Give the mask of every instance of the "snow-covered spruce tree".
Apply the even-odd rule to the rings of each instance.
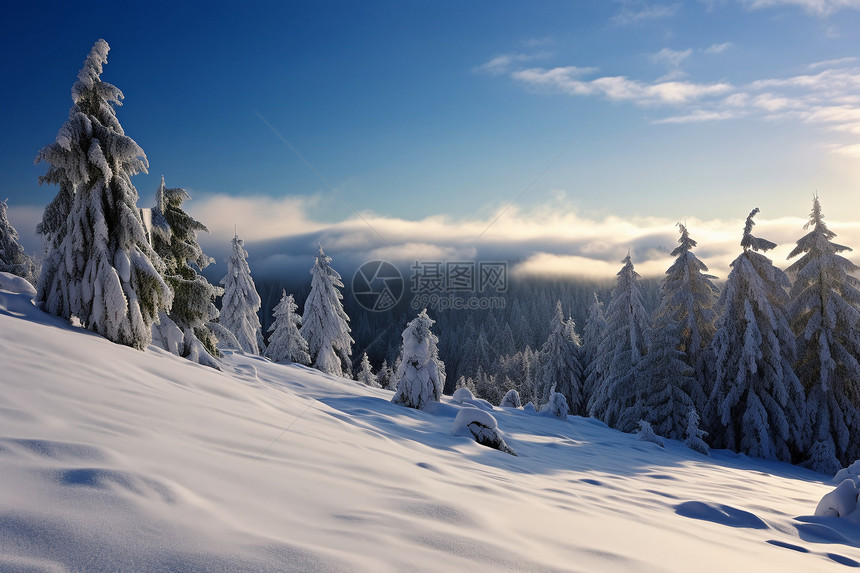
[[[595,292],[593,296],[593,301],[589,308],[586,323],[583,331],[582,354],[583,376],[583,405],[587,405],[595,387],[599,384],[602,368],[601,366],[609,357],[601,357],[599,353],[599,345],[605,333],[606,321],[603,310],[604,306]]]
[[[823,473],[832,474],[860,457],[856,438],[860,433],[860,340],[857,335],[860,324],[860,282],[853,274],[860,268],[839,254],[852,249],[832,242],[835,235],[825,224],[819,201],[816,195],[809,220],[803,229],[812,229],[799,240],[788,258],[803,255],[786,270],[795,278],[790,293],[792,300],[789,307],[793,330],[796,335],[798,354],[795,370],[807,393],[807,422],[803,425],[811,431],[808,465]]]
[[[694,405],[686,390],[693,383],[692,370],[685,361],[685,353],[677,349],[678,325],[666,315],[660,316],[652,331],[651,345],[648,352],[637,365],[637,383],[638,393],[636,401],[623,415],[622,426],[632,427],[641,419],[650,423],[656,433],[667,438],[680,440],[684,438],[688,420],[688,413]]]
[[[635,271],[629,253],[623,260],[624,265],[617,275],[617,283],[612,293],[610,302],[606,312],[606,331],[597,351],[605,361],[599,381],[593,390],[588,409],[590,415],[602,420],[610,426],[623,431],[633,431],[633,427],[628,424],[622,425],[622,417],[627,409],[633,407],[637,398],[638,371],[637,366],[648,350],[650,335],[650,321],[642,302],[642,294],[638,283],[639,275]]]
[[[234,334],[242,351],[247,353],[259,355],[265,348],[258,312],[261,306],[261,300],[250,272],[247,260],[248,253],[243,248],[244,242],[236,235],[232,240],[232,254],[227,260],[227,274],[221,279],[220,284],[224,285],[220,322],[227,329]]]
[[[377,382],[378,386],[384,389],[391,389],[390,385],[393,375],[392,368],[388,364],[387,360],[383,360],[383,362],[377,374]]]
[[[711,280],[717,277],[707,274],[708,268],[691,250],[698,243],[691,238],[685,225],[678,223],[680,231],[679,245],[670,254],[676,258],[665,274],[661,287],[661,303],[655,315],[657,321],[668,321],[678,324],[676,347],[684,353],[683,360],[690,366],[693,377],[684,389],[689,395],[697,409],[701,410],[705,407],[709,391],[703,364],[706,349],[712,340],[715,329],[716,318],[715,305],[720,292]],[[663,433],[658,429],[659,434],[674,438]]]
[[[365,352],[362,357],[359,371],[356,375],[356,380],[370,387],[379,387],[376,375],[372,372],[372,368],[367,353]]]
[[[518,408],[522,408],[522,403],[519,394],[516,389],[511,389],[506,393],[501,402],[499,407]]]
[[[553,390],[564,396],[572,414],[580,414],[584,412],[584,406],[582,398],[582,367],[579,360],[580,346],[580,340],[574,329],[573,320],[568,321],[564,319],[561,302],[558,300],[551,324],[551,333],[542,347],[540,352],[541,368],[541,394],[539,398],[539,404],[547,403]]]
[[[326,255],[320,246],[314,265],[310,271],[312,276],[311,289],[304,306],[303,323],[300,331],[308,344],[313,367],[323,372],[337,376],[350,377],[351,364],[350,359],[353,341],[350,335],[349,318],[344,311],[342,303],[342,295],[339,289],[344,287],[340,275],[330,266],[331,258]]]
[[[58,196],[47,206],[38,230],[46,238],[46,254],[39,280],[37,299],[43,301],[45,311],[70,319],[74,316],[86,327],[115,342],[142,349],[151,342],[151,325],[157,321],[159,312],[171,308],[171,291],[161,275],[163,263],[150,246],[137,203],[138,195],[129,177],[147,169],[148,165],[144,152],[123,130],[115,114],[114,106],[120,105],[124,95],[118,88],[99,79],[110,47],[104,40],[98,40],[90,52],[72,88],[73,105],[68,119],[59,132],[55,142],[40,151],[35,161],[50,165],[39,183],[59,184]]]
[[[566,420],[570,409],[569,405],[564,395],[559,392],[558,393],[554,387],[550,389],[548,401],[541,407],[540,412],[558,418],[562,420]]]
[[[409,322],[402,335],[403,340],[398,368],[395,374],[397,389],[392,399],[393,403],[413,408],[420,409],[430,402],[440,400],[445,379],[445,368],[438,356],[438,339],[430,330],[435,321],[429,318],[425,308],[416,318]]]
[[[209,231],[204,225],[187,214],[182,207],[183,202],[191,197],[183,188],[166,188],[163,175],[156,196],[156,204],[152,211],[152,246],[164,263],[163,276],[173,292],[173,304],[167,317],[183,332],[183,346],[180,350],[180,354],[197,362],[218,367],[211,357],[218,356],[217,339],[212,330],[212,323],[220,315],[214,303],[215,298],[223,294],[223,289],[210,284],[208,280],[198,272],[215,260],[204,254],[197,240],[197,231]],[[160,322],[167,323],[163,316]]]
[[[703,438],[708,434],[699,427],[700,419],[698,414],[695,409],[691,409],[688,414],[687,419],[687,423],[685,443],[687,447],[705,455],[710,455],[710,448]]]
[[[35,272],[35,263],[18,242],[19,235],[7,218],[7,201],[0,201],[0,272],[7,272],[23,278],[34,285],[36,281]]]
[[[752,235],[753,219],[759,209],[754,209],[747,218],[741,243],[744,251],[731,264],[731,270],[718,303],[719,315],[717,329],[712,344],[715,361],[716,378],[709,402],[709,410],[717,415],[711,433],[717,444],[755,457],[791,460],[792,448],[803,447],[804,404],[803,389],[792,367],[795,356],[795,340],[786,315],[788,277],[760,252],[772,249],[776,244]]]
[[[646,420],[640,420],[638,424],[638,430],[636,433],[637,438],[642,441],[653,443],[661,447],[664,447],[664,442],[655,432],[651,425]]]
[[[297,307],[292,294],[288,295],[285,290],[282,290],[282,298],[273,310],[274,322],[269,326],[270,337],[267,346],[263,355],[274,362],[290,362],[305,365],[310,365],[310,357],[308,351],[308,344],[298,331],[303,318],[297,312]]]

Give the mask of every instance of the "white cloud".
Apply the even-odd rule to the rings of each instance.
[[[675,50],[668,48],[663,48],[658,52],[650,56],[650,58],[653,62],[666,65],[672,68],[678,68],[692,53],[692,49],[680,50]]]
[[[575,95],[601,95],[615,101],[631,101],[642,106],[661,105],[680,105],[709,96],[722,94],[732,89],[731,85],[724,83],[703,84],[679,81],[666,81],[650,83],[630,79],[624,76],[605,76],[590,80],[581,79],[583,76],[593,72],[595,68],[584,68],[569,66],[550,69],[532,68],[512,72],[511,77],[531,87]]]
[[[547,52],[540,52],[532,54],[527,54],[517,53],[497,55],[486,62],[473,68],[472,72],[494,75],[500,75],[508,73],[517,64],[529,62],[534,60],[546,58],[550,54]]]
[[[809,13],[822,17],[827,16],[842,9],[860,9],[860,0],[741,0],[749,9],[759,9],[783,6],[791,6],[798,7]]]
[[[725,42],[718,44],[714,44],[703,50],[705,54],[720,54],[724,52],[733,46],[732,42]]]
[[[658,20],[673,17],[679,10],[682,5],[678,3],[672,4],[649,4],[642,2],[623,2],[622,10],[611,19],[615,24],[623,26],[640,23],[646,21]]]

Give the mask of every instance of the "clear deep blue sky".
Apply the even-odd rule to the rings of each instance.
[[[133,180],[145,202],[164,173],[169,185],[185,186],[198,198],[210,195],[329,196],[331,191],[257,117],[262,114],[353,206],[387,216],[415,219],[438,214],[484,216],[519,195],[565,147],[576,141],[521,200],[524,207],[564,197],[564,205],[588,215],[691,217],[742,217],[755,202],[770,216],[805,215],[811,193],[818,188],[831,212],[850,220],[860,178],[860,57],[858,2],[833,0],[672,2],[585,2],[254,2],[6,3],[0,29],[3,86],[0,107],[5,111],[0,146],[0,195],[14,204],[43,206],[57,190],[36,184],[45,167],[32,165],[39,148],[52,141],[71,107],[70,88],[92,43],[101,36],[112,46],[103,78],[123,90],[127,99],[118,114],[125,131],[144,148],[152,169]],[[338,200],[319,207],[313,217],[335,221],[352,215]]]

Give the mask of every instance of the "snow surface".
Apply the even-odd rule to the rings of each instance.
[[[591,419],[572,416],[565,421],[511,408],[493,411],[517,457],[478,445],[469,437],[450,435],[460,407],[446,398],[422,411],[391,404],[391,393],[294,365],[273,364],[262,357],[227,353],[221,373],[152,347],[144,352],[118,345],[34,308],[29,296],[0,291],[0,571],[529,571],[839,571],[860,564],[860,526],[835,517],[812,516],[820,499],[832,490],[831,477],[778,462],[755,460],[718,449],[706,458],[671,439],[660,449]]]

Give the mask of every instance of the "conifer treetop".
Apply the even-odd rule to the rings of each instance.
[[[750,248],[756,251],[767,251],[776,247],[776,244],[772,242],[752,235],[752,229],[755,224],[753,220],[754,216],[760,212],[759,208],[754,208],[747,217],[745,224],[742,241],[740,243],[746,253]]]

